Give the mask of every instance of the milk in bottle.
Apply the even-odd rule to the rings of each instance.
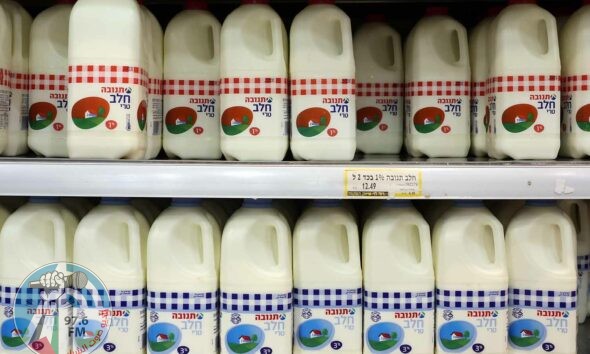
[[[478,157],[487,156],[487,132],[490,117],[486,89],[486,83],[488,76],[488,64],[487,60],[488,40],[488,34],[493,18],[486,18],[479,23],[471,32],[469,39],[471,74],[471,153]]]
[[[2,50],[0,50],[0,135],[0,154],[2,154],[7,145],[8,135],[8,124],[10,105],[11,87],[10,79],[12,64],[12,20],[7,6],[0,2],[0,45]]]

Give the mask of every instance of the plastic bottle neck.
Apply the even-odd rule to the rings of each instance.
[[[245,199],[242,206],[245,208],[255,208],[259,209],[272,208],[272,201],[269,199]]]
[[[184,208],[191,207],[197,207],[201,205],[201,199],[195,198],[174,198],[172,201],[171,206],[174,207],[186,207]]]
[[[101,205],[129,205],[130,203],[130,198],[119,198],[105,197],[101,199]]]

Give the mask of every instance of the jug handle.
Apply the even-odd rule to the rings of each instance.
[[[463,28],[459,28],[454,30],[458,31],[457,32],[459,43],[459,60],[456,62],[461,64],[465,63],[469,64],[469,51],[467,33],[465,29]]]
[[[494,250],[494,265],[502,264],[506,264],[506,252],[504,232],[504,227],[499,221],[495,222],[488,223],[491,229],[493,234]]]
[[[286,269],[291,269],[292,265],[291,255],[289,251],[290,249],[289,241],[291,237],[291,231],[289,227],[286,223],[281,222],[277,222],[273,225],[276,232],[278,250],[277,251],[278,261],[277,266]]]
[[[271,56],[279,60],[279,55],[282,51],[283,45],[283,40],[282,23],[280,19],[275,18],[275,19],[270,21],[271,25],[272,39],[273,47]]]
[[[566,239],[567,238],[563,236],[569,232],[575,236],[576,234],[575,230],[569,218],[563,218],[556,223],[559,229],[562,248],[562,263],[568,268],[572,269],[576,269],[576,265],[577,261],[576,256],[576,250],[574,244],[575,241],[567,243]],[[566,264],[567,260],[570,260],[569,264]],[[572,239],[573,240],[577,239],[574,236]]]
[[[392,37],[392,44],[394,52],[394,62],[390,69],[394,70],[398,68],[401,70],[403,67],[403,56],[401,40],[401,36],[396,31]]]
[[[352,38],[347,38],[350,40],[346,40],[345,35],[345,33],[352,33],[351,25],[350,20],[347,16],[346,18],[340,20],[340,26],[342,47],[342,51],[341,56],[348,55],[348,54],[353,55],[353,47]]]
[[[55,259],[59,261],[67,261],[67,253],[65,241],[66,235],[65,225],[62,217],[56,213],[52,211],[50,214],[54,230],[54,241]],[[59,234],[64,235],[64,237],[58,237]]]
[[[548,49],[546,55],[559,58],[560,54],[559,42],[557,34],[557,26],[555,18],[547,18],[543,20],[545,25],[548,38],[547,37]]]
[[[130,262],[134,259],[140,259],[140,266],[143,262],[141,254],[141,238],[140,233],[141,235],[140,227],[138,221],[133,218],[129,218],[123,222],[127,224],[129,235],[128,239],[129,245],[129,256]],[[134,243],[140,246],[138,247],[133,247]]]
[[[351,267],[358,267],[360,260],[356,257],[351,257],[355,254],[360,254],[358,230],[357,226],[353,224],[344,222],[343,226],[345,226],[347,236],[348,248],[349,252],[347,265]]]
[[[419,265],[432,267],[432,248],[430,244],[430,226],[426,223],[422,223],[418,225],[419,241],[420,239],[421,259]]]
[[[202,232],[202,236],[203,256],[204,260],[203,264],[209,268],[214,270],[216,269],[215,265],[216,259],[214,244],[213,239],[213,229],[208,221],[204,218],[199,217],[199,220],[195,221],[195,225],[200,227]]]
[[[211,58],[212,63],[213,62],[217,62],[219,60],[220,52],[220,32],[218,28],[216,28],[215,24],[211,23],[209,27],[212,31],[213,37],[213,58]]]

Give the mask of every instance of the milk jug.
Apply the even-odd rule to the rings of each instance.
[[[220,325],[221,353],[226,354],[253,353],[291,353],[293,325],[292,292],[293,284],[291,254],[291,233],[286,219],[276,210],[272,208],[269,200],[246,200],[243,207],[234,213],[227,223],[223,233],[221,249],[220,283],[221,293],[221,315]]]
[[[521,353],[542,353],[551,352],[569,354],[576,354],[576,289],[575,230],[572,222],[563,211],[558,208],[554,201],[532,201],[517,213],[510,223],[506,236],[510,282],[509,300],[510,304],[508,337],[510,354]]]
[[[295,159],[300,160],[353,160],[356,148],[356,100],[355,62],[350,18],[330,0],[309,0],[309,5],[295,17],[291,26],[290,39],[290,54],[291,128],[291,150]]]
[[[490,201],[485,203],[488,208],[501,223],[506,230],[511,220],[518,211],[525,205],[525,201],[521,200],[498,200],[496,201]]]
[[[6,219],[7,219],[10,214],[10,213],[7,208],[6,208],[2,205],[0,205],[0,231],[2,227]]]
[[[146,127],[147,133],[146,159],[153,159],[157,157],[162,147],[162,131],[163,109],[162,87],[164,51],[163,46],[163,31],[156,17],[145,6],[141,6],[141,8],[146,27],[145,29],[147,41],[144,45],[148,47],[147,53],[148,93],[148,103]]]
[[[128,204],[128,199],[103,198],[102,202],[82,219],[76,232],[74,243],[74,262],[90,269],[102,280],[109,291],[111,307],[111,324],[104,345],[92,353],[109,353],[132,354],[143,353],[145,349],[146,317],[146,250],[148,225],[143,215]]]
[[[330,353],[335,352],[351,354],[362,353],[362,298],[362,276],[359,243],[358,227],[352,215],[336,201],[317,201],[305,211],[296,224],[293,241],[294,305],[295,347],[292,353]]]
[[[280,17],[268,4],[268,0],[242,0],[242,5],[231,13],[224,22],[221,31],[221,60],[220,64],[221,76],[220,98],[221,122],[221,148],[225,157],[229,160],[249,161],[253,160],[282,161],[289,147],[289,125],[287,68],[288,62],[288,40],[286,30]]]
[[[170,207],[161,214],[154,223],[149,233],[147,251],[148,264],[147,269],[148,303],[149,314],[147,336],[148,353],[160,353],[166,350],[179,353],[195,352],[213,354],[217,353],[219,282],[220,229],[214,218],[200,206],[200,200],[175,199]],[[187,326],[186,323],[191,323],[193,327]]]
[[[70,19],[69,54],[69,76],[68,95],[69,99],[67,132],[68,152],[70,158],[141,159],[145,157],[147,137],[146,133],[148,80],[145,65],[146,59],[142,47],[147,44],[142,39],[142,12],[136,0],[79,0],[73,8]]]
[[[386,201],[384,206],[375,212],[364,225],[362,238],[364,293],[364,343],[363,354],[387,352],[431,354],[434,349],[434,276],[430,235],[430,229],[426,221],[413,207],[409,201]]]
[[[23,300],[23,295],[17,295],[18,288],[22,287],[27,290],[34,290],[26,282],[30,274],[39,268],[55,262],[71,262],[73,239],[78,220],[69,210],[59,204],[57,198],[31,198],[31,200],[8,217],[0,233],[0,286],[2,290],[2,295],[0,299],[2,336],[0,347],[2,353],[18,352],[29,353],[28,345],[35,341],[43,339],[55,352],[64,353],[68,351],[70,347],[67,331],[54,332],[48,341],[46,336],[39,338],[45,332],[37,333],[36,325],[51,327],[50,334],[54,327],[53,323],[62,319],[52,313],[46,321],[41,322],[33,317],[27,319],[24,315],[27,305],[23,304],[15,306],[15,297],[19,296],[19,300]],[[45,308],[46,304],[38,303]]]
[[[469,39],[471,74],[471,152],[474,156],[479,157],[487,156],[487,132],[490,117],[486,89],[486,83],[488,76],[488,64],[487,60],[488,40],[488,34],[493,18],[486,18],[479,23],[471,32]]]
[[[444,214],[436,223],[433,236],[433,251],[436,285],[436,330],[437,342],[436,353],[452,353],[456,352],[506,354],[507,345],[506,330],[507,326],[508,284],[508,272],[506,260],[503,226],[481,202],[473,201],[458,201],[455,206]]]
[[[460,23],[445,15],[446,9],[429,9],[429,15],[418,22],[409,34],[406,44],[405,92],[406,134],[406,147],[412,156],[417,157],[425,155],[429,157],[466,157],[470,147],[470,69],[467,33],[465,29]]]
[[[562,200],[557,205],[570,217],[575,227],[577,248],[577,269],[578,273],[577,294],[577,308],[578,322],[583,323],[588,315],[588,292],[589,286],[590,258],[590,227],[588,217],[588,207],[585,201],[577,200]]]
[[[560,154],[574,158],[580,158],[590,155],[590,91],[588,87],[587,76],[590,71],[590,52],[585,45],[585,34],[588,29],[588,22],[590,18],[590,6],[586,5],[573,14],[565,24],[560,32],[560,43],[562,67],[562,142]]]
[[[489,75],[487,88],[490,111],[490,127],[488,137],[488,154],[495,158],[532,159],[555,159],[558,153],[560,144],[560,64],[558,40],[555,18],[548,12],[534,4],[535,0],[512,0],[513,5],[508,6],[494,19],[489,32]]]
[[[88,199],[84,198],[75,197],[60,197],[60,203],[70,210],[80,220],[96,205]]]
[[[11,85],[10,78],[12,67],[12,21],[8,7],[0,1],[0,44],[1,48],[0,53],[0,135],[0,154],[2,154],[6,147],[8,136],[8,123],[10,107]]]
[[[356,68],[356,121],[357,149],[366,154],[399,154],[403,143],[403,85],[404,81],[402,47],[400,35],[386,23],[384,18],[374,16],[356,32],[353,39]]]
[[[28,88],[29,44],[30,29],[32,21],[31,16],[25,11],[23,7],[13,0],[2,0],[0,3],[7,9],[11,16],[12,28],[12,53],[10,79],[12,93],[10,101],[10,110],[8,114],[7,139],[7,145],[3,152],[4,156],[16,156],[26,153],[28,149],[27,144],[28,118]]]
[[[206,11],[206,3],[199,1],[186,1],[186,10],[174,17],[168,25],[164,39],[165,58],[164,63],[164,101],[165,125],[163,146],[166,153],[170,158],[193,159],[221,159],[219,114],[220,44],[220,23],[210,12]]]

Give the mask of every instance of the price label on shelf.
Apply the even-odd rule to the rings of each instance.
[[[356,169],[353,168],[345,170],[344,183],[344,196],[350,198],[419,198],[423,196],[422,185],[422,171],[413,169]]]

